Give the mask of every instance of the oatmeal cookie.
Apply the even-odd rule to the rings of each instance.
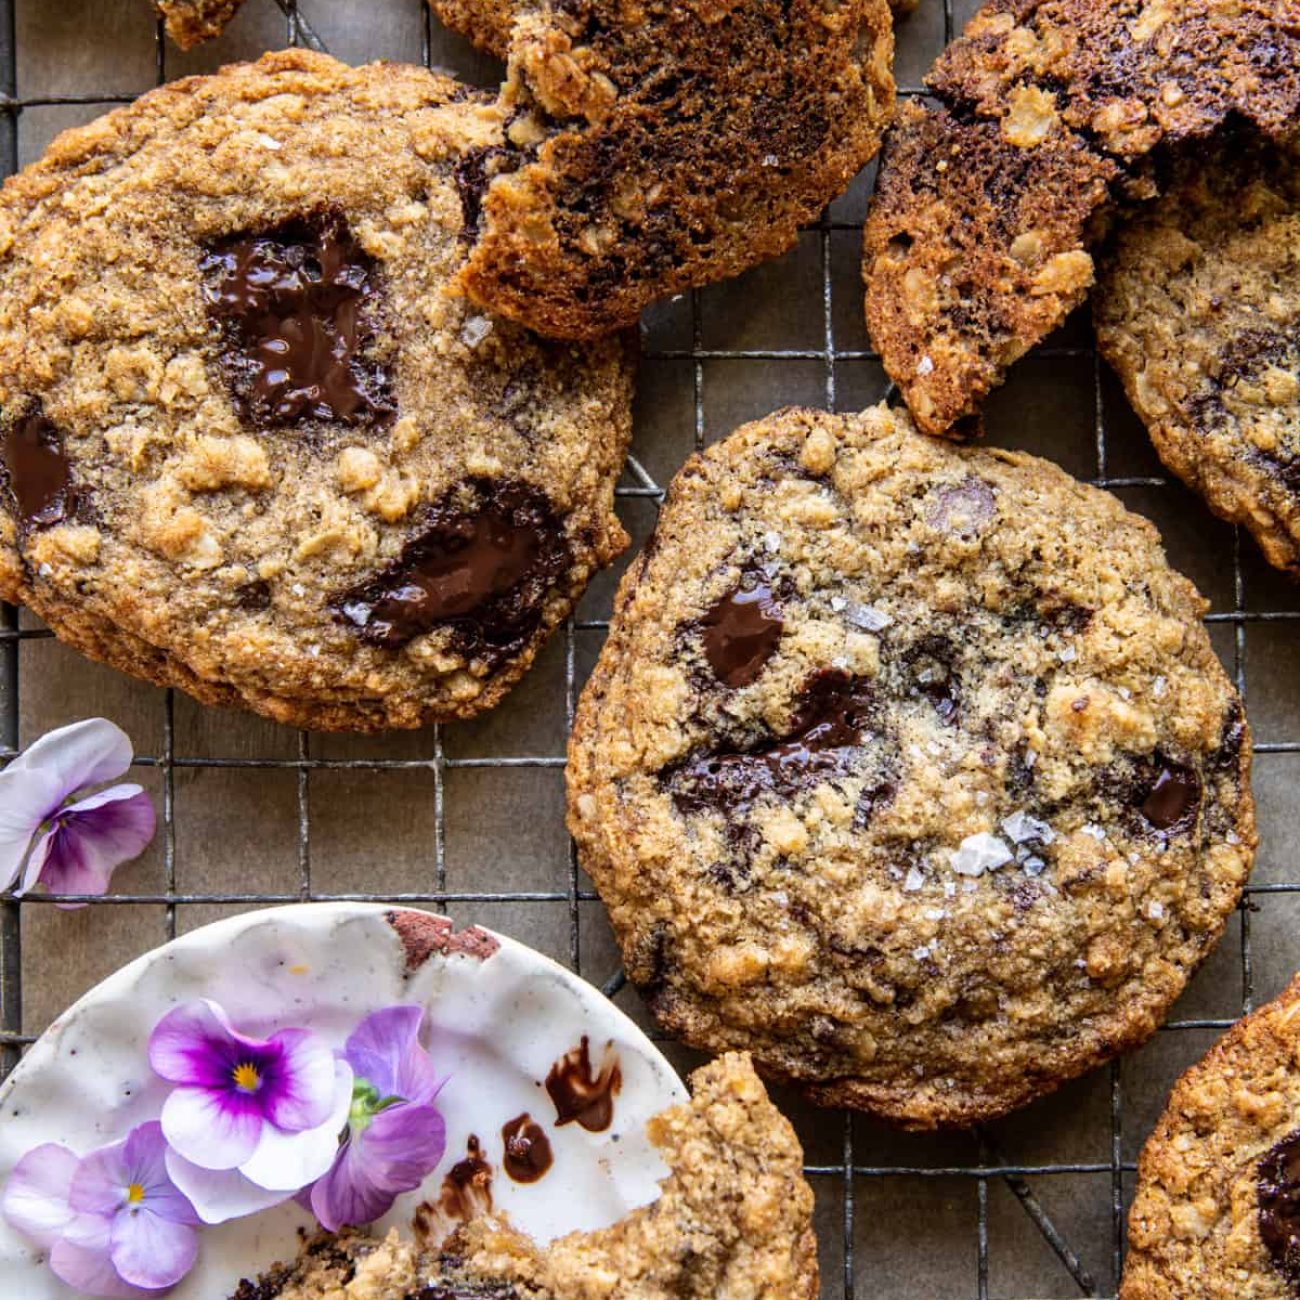
[[[910,105],[900,116],[885,151],[864,237],[867,324],[888,373],[898,384],[919,427],[930,433],[948,433],[1002,380],[1005,370],[1082,302],[1094,280],[1092,246],[1117,204],[1137,201],[1153,193],[1148,163],[1154,154],[1210,136],[1227,121],[1252,123],[1266,137],[1279,138],[1293,129],[1300,111],[1300,0],[1245,0],[1227,5],[1214,0],[992,0],[940,58],[926,80],[937,100]]]
[[[1300,1290],[1300,980],[1298,976],[1279,998],[1240,1021],[1174,1087],[1164,1114],[1142,1151],[1135,1199],[1129,1214],[1129,1247],[1119,1300],[1291,1300]]]
[[[467,228],[472,247],[457,282],[472,299],[554,337],[588,337],[635,322],[642,308],[657,298],[737,273],[794,245],[799,224],[814,217],[875,153],[894,106],[892,23],[885,0],[752,0],[657,0],[632,7],[619,0],[574,0],[516,6],[500,107],[509,116],[505,147],[484,151],[467,177]],[[505,7],[452,1],[445,14],[485,13],[489,31]]]
[[[1019,1106],[1148,1037],[1219,936],[1245,882],[1255,846],[1249,738],[1241,707],[1200,622],[1205,602],[1166,562],[1155,529],[1111,497],[1026,454],[965,448],[918,434],[903,413],[880,407],[852,417],[790,409],[748,426],[690,461],[675,479],[651,541],[622,581],[609,638],[578,708],[568,764],[569,824],[620,940],[626,969],[664,1029],[705,1050],[748,1049],[769,1076],[799,1083],[817,1102],[854,1106],[915,1128],[973,1123]]]
[[[802,1150],[791,1126],[772,1105],[746,1057],[732,1054],[698,1070],[692,1077],[692,1100],[654,1117],[648,1130],[670,1170],[657,1200],[601,1231],[572,1233],[541,1249],[499,1219],[475,1219],[438,1249],[422,1253],[393,1234],[383,1242],[358,1236],[316,1239],[295,1264],[241,1285],[232,1300],[413,1300],[431,1295],[510,1300],[814,1300],[819,1291],[816,1245],[812,1227],[813,1194],[802,1174]]]
[[[168,35],[182,49],[188,49],[220,34],[242,6],[244,0],[155,0],[155,7],[164,21]]]
[[[1235,136],[1213,152],[1183,160],[1163,187],[1162,197],[1121,231],[1114,249],[1103,260],[1094,312],[1100,349],[1119,374],[1165,465],[1204,497],[1218,515],[1249,528],[1272,563],[1300,577],[1300,136],[1281,149]]]
[[[630,343],[621,337],[582,346],[546,342],[449,292],[465,256],[458,168],[502,139],[503,117],[491,101],[418,68],[379,64],[355,70],[322,55],[294,50],[167,86],[55,142],[46,156],[0,191],[0,594],[27,605],[72,645],[154,682],[182,687],[208,703],[239,703],[281,721],[314,728],[378,729],[471,715],[494,704],[521,674],[595,572],[627,543],[613,510],[613,488],[630,433]]]

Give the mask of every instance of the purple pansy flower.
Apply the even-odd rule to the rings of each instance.
[[[355,1077],[347,1127],[331,1168],[310,1188],[309,1205],[321,1224],[332,1231],[371,1222],[387,1212],[399,1194],[416,1189],[441,1160],[445,1147],[445,1123],[433,1103],[443,1084],[418,1039],[424,1011],[417,1006],[395,1006],[369,1014],[348,1039],[343,1054]]]
[[[16,1165],[5,1188],[2,1211],[9,1224],[48,1251],[50,1267],[62,1281],[83,1294],[98,1296],[141,1296],[173,1287],[192,1267],[198,1250],[196,1210],[168,1177],[165,1160],[165,1141],[160,1124],[155,1121],[138,1126],[123,1140],[79,1158],[65,1147],[50,1143],[28,1152]]]
[[[352,1071],[320,1037],[304,1029],[287,1029],[263,1040],[237,1032],[219,1004],[203,999],[174,1009],[159,1022],[149,1040],[149,1060],[157,1075],[176,1085],[164,1103],[160,1122],[170,1147],[166,1160],[172,1179],[188,1195],[204,1222],[219,1223],[281,1202],[322,1175],[332,1164],[351,1103]]]
[[[34,743],[0,774],[0,888],[10,888],[22,876],[20,892],[31,889],[39,880],[55,893],[98,895],[106,892],[114,868],[142,852],[155,834],[155,812],[151,801],[138,784],[120,784],[72,802],[77,793],[123,775],[131,765],[132,746],[124,731],[105,719],[94,718],[57,729]]]

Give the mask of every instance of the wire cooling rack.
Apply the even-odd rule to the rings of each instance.
[[[1300,591],[1267,569],[1247,538],[1212,520],[1200,504],[1166,479],[1096,353],[1086,324],[1075,321],[1022,365],[989,409],[990,435],[1060,459],[1075,473],[1111,489],[1162,524],[1174,563],[1189,571],[1211,598],[1210,633],[1248,703],[1254,724],[1264,852],[1232,932],[1151,1045],[1015,1117],[971,1134],[922,1138],[888,1133],[846,1113],[808,1110],[783,1093],[806,1145],[815,1185],[826,1297],[1111,1296],[1117,1288],[1135,1154],[1172,1081],[1236,1015],[1277,990],[1300,960],[1300,944],[1291,944],[1300,876],[1280,846],[1300,826],[1300,691]],[[178,745],[178,707],[194,708],[169,692],[149,692],[162,712],[157,751],[135,759],[156,780],[160,807],[158,888],[110,893],[81,915],[128,908],[130,924],[116,929],[126,955],[142,952],[185,927],[186,912],[312,900],[396,901],[437,906],[468,922],[492,907],[509,907],[517,936],[532,941],[527,918],[544,907],[564,915],[549,931],[551,951],[637,1014],[635,995],[601,949],[599,904],[570,847],[544,888],[489,889],[494,870],[485,858],[469,883],[448,881],[448,817],[458,772],[563,769],[562,747],[541,756],[456,745],[451,728],[433,728],[417,757],[408,746],[377,744],[337,758],[304,732],[272,756],[191,755]],[[644,377],[652,392],[639,403],[637,445],[618,493],[624,514],[640,512],[644,533],[675,463],[643,435],[672,425],[671,446],[684,452],[726,434],[739,420],[792,400],[851,410],[892,395],[861,329],[858,236],[868,177],[808,228],[791,257],[730,284],[691,294],[649,314],[643,332]],[[313,880],[313,865],[326,841],[313,821],[312,782],[330,773],[423,774],[432,781],[431,888],[374,891]],[[279,889],[193,889],[178,874],[178,844],[185,833],[177,786],[193,772],[285,773],[294,783],[296,869]],[[34,912],[64,900],[40,894],[20,901],[0,896],[0,1074],[9,1072],[49,1018],[23,997],[60,958],[23,950]],[[42,110],[99,111],[134,97],[98,86],[20,97],[20,32],[41,0],[0,0],[0,164],[7,175],[19,165],[22,115]],[[23,706],[29,694],[59,697],[62,667],[33,663],[23,649],[50,634],[7,606],[0,614],[0,759],[44,730]],[[900,28],[901,93],[917,96],[923,69],[975,8],[973,0],[920,0],[922,10]],[[566,732],[583,676],[607,628],[608,587],[568,622],[559,637],[562,664],[552,679],[562,696]],[[321,18],[352,0],[277,0],[283,41],[325,50]],[[419,57],[432,66],[442,52],[441,35],[421,0],[392,0],[418,9]],[[795,341],[785,336],[786,303],[815,284],[820,292]],[[155,80],[165,81],[178,60],[159,27],[152,36]]]

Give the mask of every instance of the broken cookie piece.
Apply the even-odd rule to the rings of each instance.
[[[887,147],[864,236],[867,325],[887,371],[898,384],[920,428],[946,434],[1000,383],[1008,366],[1059,324],[1085,298],[1095,276],[1091,252],[1108,213],[1155,193],[1150,163],[1158,152],[1212,135],[1230,120],[1252,123],[1265,138],[1279,139],[1292,129],[1300,108],[1300,4],[1295,0],[1248,0],[1229,6],[1201,0],[992,0],[940,58],[926,80],[936,101],[910,105],[901,115]]]

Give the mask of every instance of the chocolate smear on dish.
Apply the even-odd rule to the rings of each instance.
[[[592,1069],[588,1038],[584,1034],[578,1047],[572,1049],[553,1064],[546,1078],[545,1087],[555,1107],[557,1127],[575,1122],[588,1132],[600,1132],[609,1128],[613,1120],[615,1098],[622,1086],[622,1068],[611,1043],[606,1046],[599,1069]]]

